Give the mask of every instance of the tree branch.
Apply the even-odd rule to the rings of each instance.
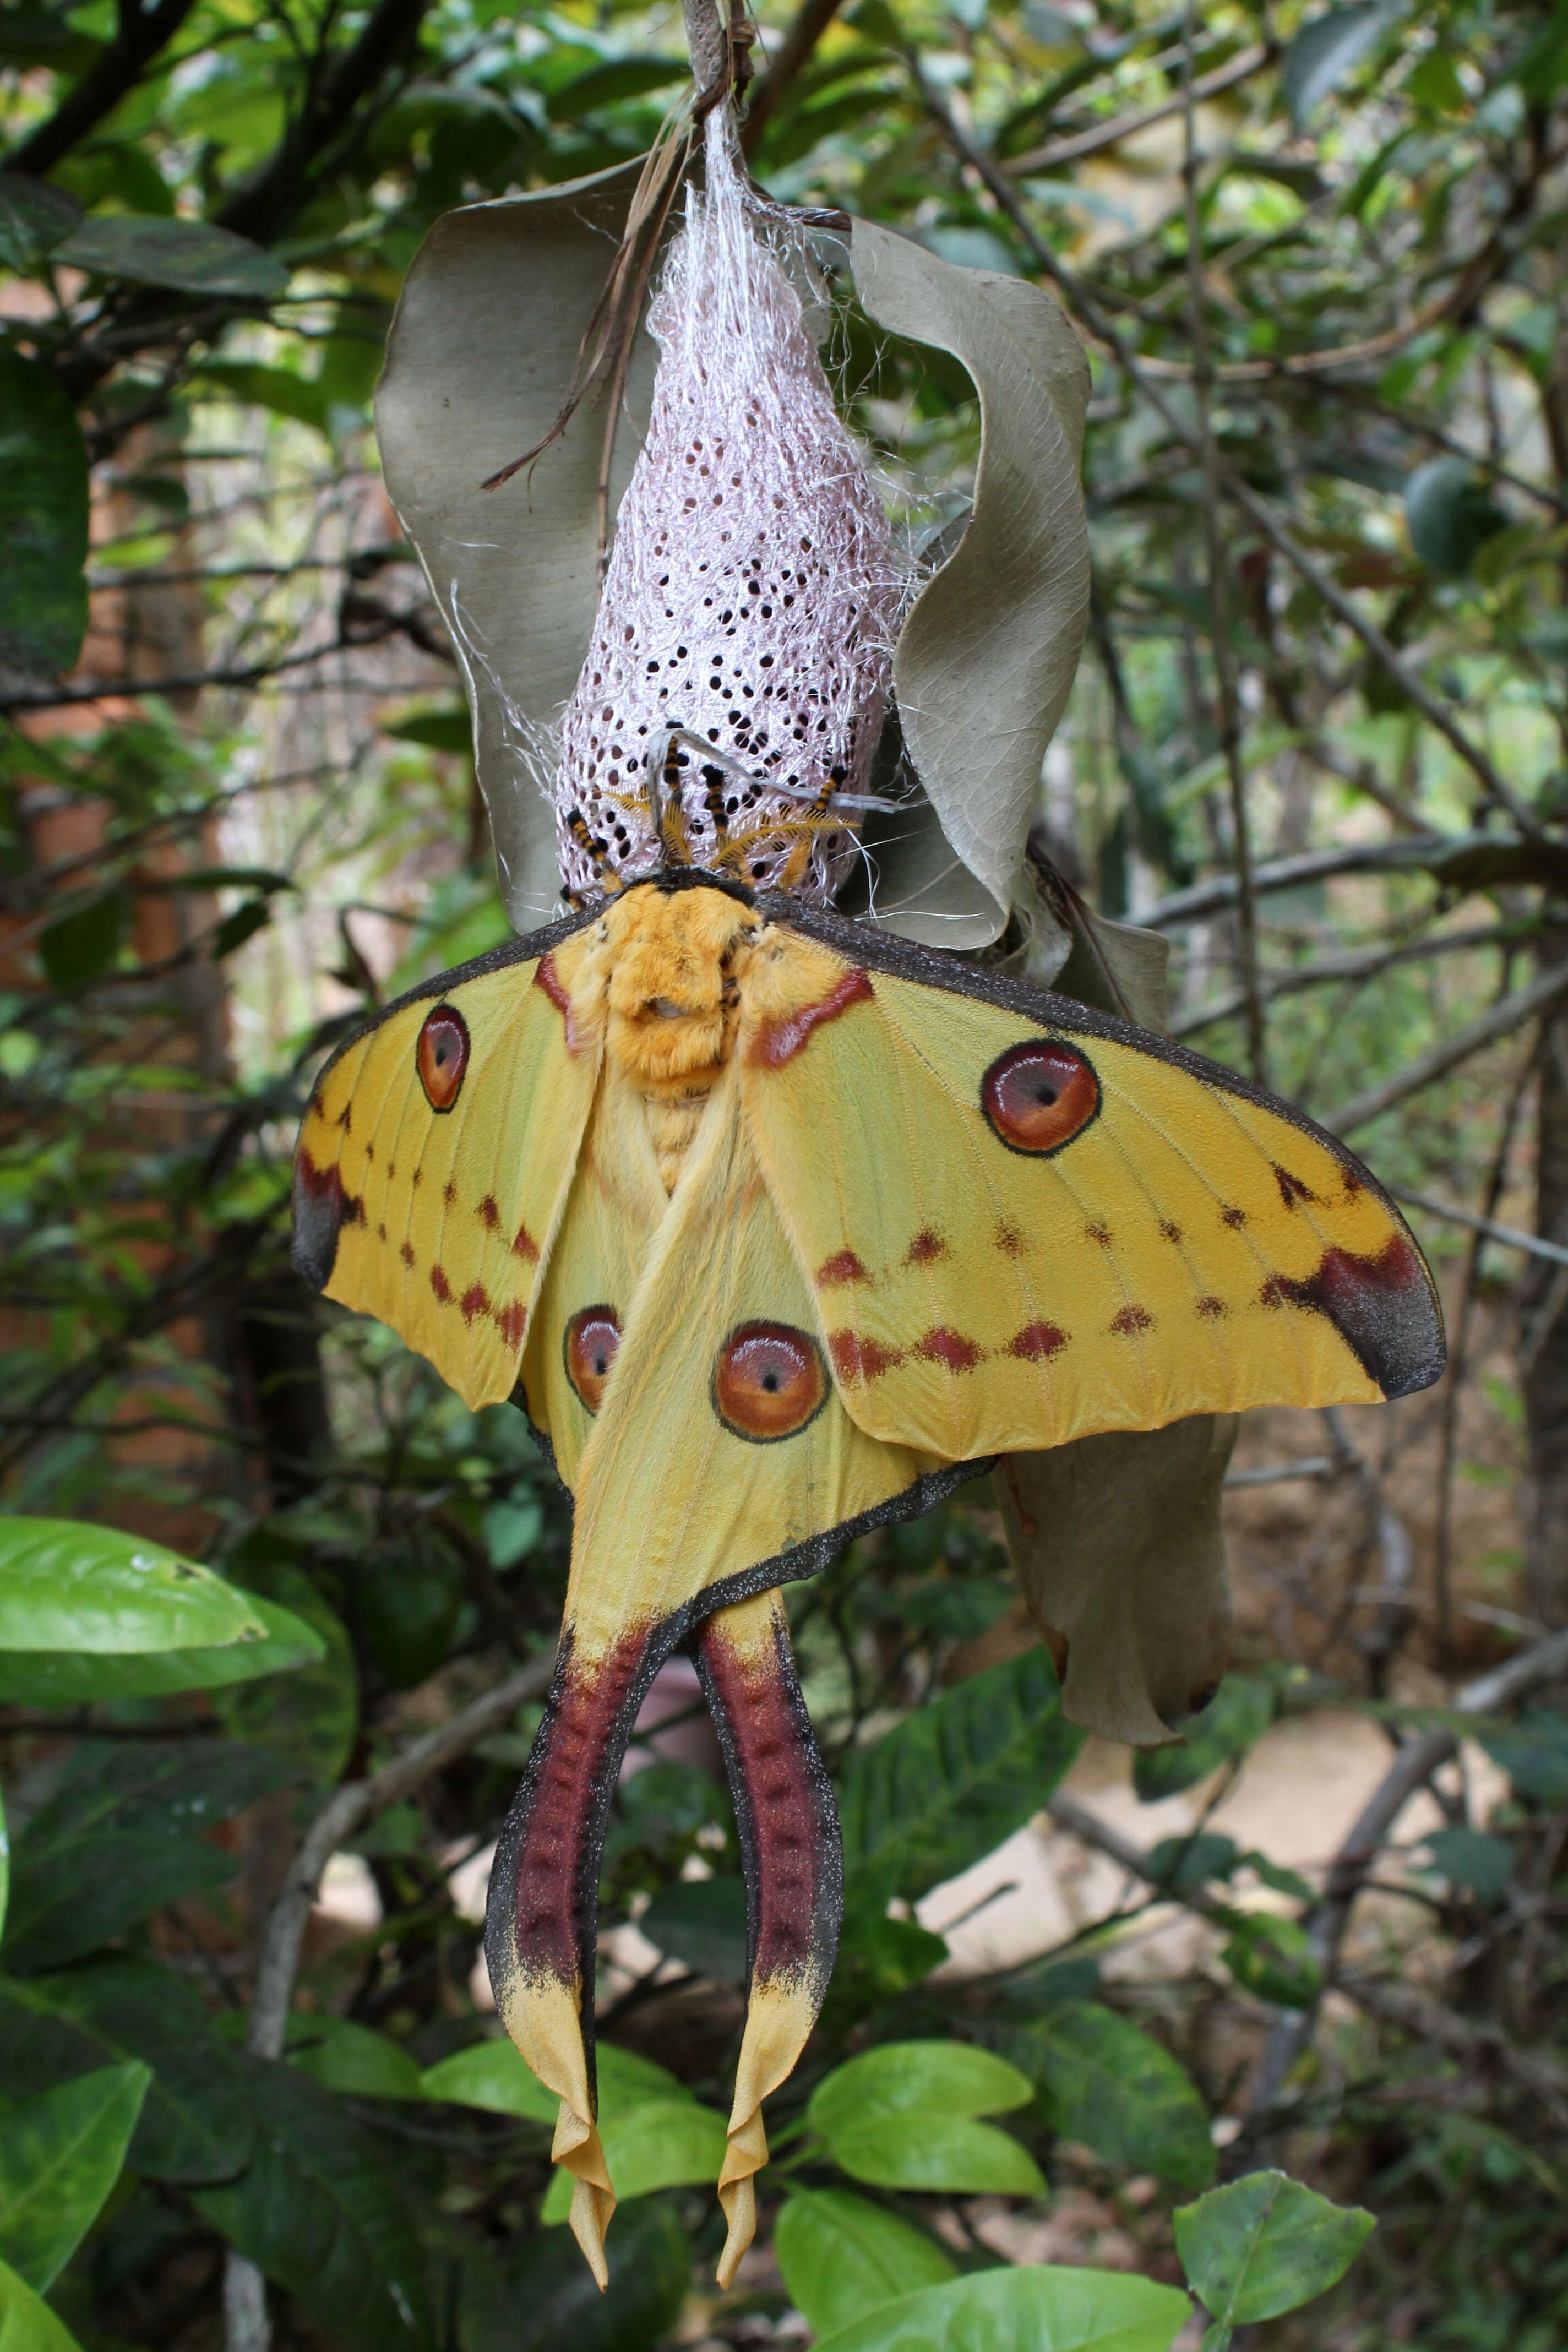
[[[781,102],[811,59],[814,51],[838,12],[843,0],[804,0],[752,97],[741,134],[742,151],[749,157],[754,153]]]
[[[195,0],[160,0],[149,10],[121,6],[116,37],[47,121],[5,159],[5,169],[15,173],[45,175],[130,94],[154,57],[168,44],[193,7]]]
[[[1326,1121],[1336,1133],[1344,1134],[1369,1123],[1411,1095],[1436,1082],[1460,1063],[1560,1002],[1568,992],[1568,966],[1551,966],[1526,987],[1510,992],[1484,1013],[1386,1080],[1361,1091]]]

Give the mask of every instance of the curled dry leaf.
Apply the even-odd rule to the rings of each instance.
[[[531,467],[490,492],[481,484],[550,433],[563,404],[640,175],[637,162],[576,183],[454,211],[439,219],[415,257],[400,299],[376,401],[376,422],[388,493],[422,563],[462,667],[473,718],[477,773],[488,806],[505,907],[523,932],[560,911],[553,812],[528,763],[530,730],[553,721],[578,677],[595,614],[598,584],[598,480],[605,425],[604,393],[590,397]],[[650,402],[656,351],[639,329],[627,375],[627,426],[617,435],[610,491],[612,510],[632,469]]]
[[[1164,1742],[1211,1695],[1226,1666],[1231,1619],[1218,1502],[1237,1426],[1235,1417],[1204,1415],[1152,1432],[1093,1434],[1055,1450],[1005,1457],[995,1475],[1006,1539],[1027,1605],[1058,1654],[1066,1716],[1091,1731],[1142,1746]]]
[[[960,360],[977,389],[983,440],[972,520],[956,550],[917,596],[898,640],[893,682],[905,743],[937,824],[889,826],[902,838],[879,846],[878,914],[889,927],[926,944],[973,949],[996,939],[1007,919],[1039,791],[1042,759],[1069,693],[1087,624],[1090,559],[1079,469],[1090,373],[1078,337],[1052,296],[1018,279],[949,263],[888,228],[856,219],[850,250],[858,296],[871,320],[889,331],[945,351]]]
[[[461,209],[437,222],[412,265],[395,321],[375,411],[388,490],[454,638],[474,713],[476,754],[510,915],[526,931],[556,908],[553,818],[527,761],[531,732],[551,726],[574,684],[589,642],[597,594],[598,479],[605,421],[603,393],[591,396],[532,466],[490,493],[482,481],[548,435],[563,405],[641,169],[637,163],[563,187]],[[894,679],[911,760],[930,803],[887,824],[873,919],[921,941],[959,949],[988,944],[1005,925],[1038,789],[1041,758],[1068,692],[1087,616],[1089,563],[1079,470],[1089,373],[1078,339],[1051,296],[1018,280],[949,264],[895,233],[858,220],[849,241],[857,292],[880,327],[956,355],[974,381],[982,415],[982,453],[973,516],[961,543],[916,597],[899,641]],[[614,513],[647,423],[656,352],[639,331],[629,371],[609,498]]]

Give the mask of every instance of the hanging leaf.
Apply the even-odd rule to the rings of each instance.
[[[1069,1719],[1103,1736],[1142,1747],[1169,1740],[1213,1695],[1228,1655],[1231,1615],[1219,1502],[1238,1423],[1234,1416],[1202,1415],[1157,1431],[1089,1435],[1060,1448],[1005,1457],[995,1479],[1005,1538],[1030,1612],[1053,1643],[1066,1645],[1062,1706]]]
[[[953,265],[897,233],[858,217],[852,227],[851,253],[857,292],[870,319],[889,331],[953,354],[971,375],[979,399],[983,434],[973,517],[960,545],[914,601],[894,653],[894,686],[903,739],[938,826],[911,831],[907,813],[878,848],[879,918],[910,938],[957,949],[989,944],[1005,925],[1037,799],[1042,759],[1068,698],[1088,620],[1089,591],[1089,541],[1079,470],[1090,375],[1079,338],[1052,296],[1019,279]]]
[[[514,926],[526,932],[559,909],[553,814],[527,764],[530,729],[549,725],[576,683],[597,604],[597,478],[604,432],[603,402],[590,399],[531,467],[492,492],[482,482],[547,435],[562,405],[639,174],[636,163],[584,180],[450,213],[436,223],[408,272],[389,339],[374,413],[388,493],[423,565],[459,660],[475,718],[476,768],[489,815],[504,902]],[[637,335],[611,485],[612,512],[625,488],[648,414],[655,353],[647,333]]]
[[[1207,2112],[1192,2079],[1171,2054],[1128,2020],[1095,2001],[1065,2001],[1031,2025],[1007,2032],[1002,2045],[1036,2085],[1046,2116],[1057,2135],[1088,2147],[1109,2164],[1153,2173],[1188,2190],[1205,2187],[1213,2179],[1215,2160]]]
[[[187,292],[267,299],[286,290],[290,274],[284,264],[247,239],[210,224],[167,216],[132,214],[90,215],[55,249],[54,259],[88,271]]]
[[[39,934],[38,950],[47,978],[56,990],[77,987],[97,977],[115,961],[129,927],[131,910],[129,894],[121,888],[81,898]]]
[[[87,619],[88,460],[82,432],[70,399],[48,370],[0,340],[0,668],[50,681],[73,666],[79,653]]]

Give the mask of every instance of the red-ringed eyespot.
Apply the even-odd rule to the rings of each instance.
[[[449,1004],[439,1004],[426,1017],[418,1035],[416,1057],[418,1076],[432,1110],[443,1114],[453,1108],[462,1085],[469,1055],[469,1034],[461,1013]]]
[[[798,1328],[760,1319],[742,1324],[731,1334],[716,1358],[711,1384],[712,1403],[721,1420],[731,1433],[752,1443],[773,1443],[790,1436],[804,1429],[826,1403],[830,1382],[817,1341]]]
[[[1019,1044],[998,1056],[983,1077],[980,1092],[982,1108],[991,1129],[1007,1148],[1028,1156],[1047,1156],[1061,1149],[1091,1121],[1100,1107],[1100,1093],[1097,1076],[1086,1057],[1070,1045],[1043,1036]]]
[[[563,1340],[563,1360],[569,1381],[589,1412],[597,1412],[621,1338],[620,1321],[614,1308],[600,1303],[579,1310],[567,1324]]]

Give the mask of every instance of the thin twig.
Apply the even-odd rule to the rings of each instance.
[[[1336,1133],[1343,1134],[1367,1125],[1412,1095],[1436,1082],[1461,1063],[1568,997],[1568,966],[1550,967],[1524,988],[1510,992],[1486,1012],[1387,1079],[1361,1091],[1326,1120]]]

